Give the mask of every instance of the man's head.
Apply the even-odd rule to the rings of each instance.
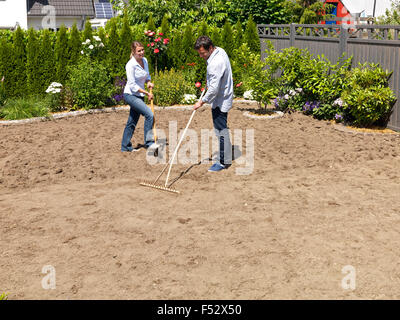
[[[200,57],[206,60],[207,60],[214,50],[215,47],[214,46],[211,39],[207,36],[200,36],[196,41],[194,48],[198,52]]]

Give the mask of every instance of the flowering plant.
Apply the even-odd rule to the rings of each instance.
[[[82,42],[82,49],[81,54],[87,56],[87,57],[96,56],[104,46],[100,38],[101,37],[95,36],[94,35],[93,40],[88,39],[87,38],[85,42]]]
[[[243,95],[244,99],[250,100],[254,100],[253,94],[253,90],[247,90],[249,91],[245,91]]]
[[[62,93],[62,87],[63,87],[61,83],[53,82],[49,85],[49,86],[46,91],[47,95],[47,102],[50,110],[53,111],[59,111],[62,103],[62,96],[61,91]]]
[[[150,51],[150,53],[155,59],[155,70],[157,73],[157,58],[166,50],[170,40],[169,38],[164,37],[164,34],[160,32],[157,36],[155,31],[147,30],[143,33],[148,37],[147,42],[148,40],[147,46]]]
[[[120,104],[124,103],[124,89],[127,82],[126,79],[121,79],[120,77],[116,77],[114,83],[114,93],[112,97],[112,99],[117,103],[115,104]]]
[[[184,104],[192,104],[196,103],[197,99],[197,96],[194,94],[184,94],[183,103]]]

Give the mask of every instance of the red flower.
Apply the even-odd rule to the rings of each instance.
[[[201,87],[201,83],[200,82],[196,82],[195,85],[197,88]]]
[[[167,45],[169,43],[169,39],[167,38],[166,37],[163,41],[164,45]]]
[[[154,45],[153,41],[151,44],[152,48]]]
[[[147,47],[150,47],[150,44],[147,44]]]
[[[159,53],[159,49],[157,47],[155,50],[154,48],[154,53]]]
[[[159,34],[159,36],[163,36],[164,35],[161,31]]]
[[[153,41],[158,42],[162,39],[161,38],[157,38]]]
[[[241,86],[242,84],[242,82],[241,82],[237,84],[236,85],[237,88]]]
[[[203,88],[205,87],[201,88],[201,92],[202,91],[206,90]]]

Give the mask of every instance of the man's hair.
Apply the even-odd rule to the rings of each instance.
[[[211,48],[209,47],[214,47],[212,40],[207,36],[200,36],[196,41],[195,46],[194,44],[194,49],[197,50],[198,50],[202,47],[206,50],[208,51]]]

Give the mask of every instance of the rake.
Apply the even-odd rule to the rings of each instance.
[[[164,191],[166,191],[174,193],[180,193],[178,190],[170,188],[170,185],[168,185],[168,182],[174,160],[178,150],[186,134],[186,132],[195,114],[196,110],[193,110],[193,111],[189,120],[175,149],[172,157],[168,162],[156,179],[152,182],[153,183],[144,181],[140,182],[140,185],[149,187]],[[164,185],[158,185],[156,184],[169,165],[169,168],[166,179]],[[201,95],[199,99],[199,102],[203,96],[205,92],[205,90],[204,90]]]

